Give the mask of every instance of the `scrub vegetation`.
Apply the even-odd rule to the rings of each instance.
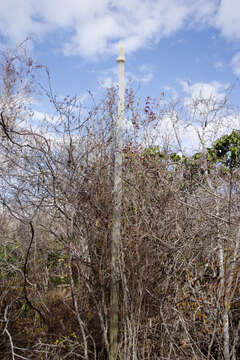
[[[114,125],[117,114],[117,88],[108,89],[97,104],[91,94],[88,106],[84,107],[77,97],[59,98],[53,94],[49,73],[29,58],[23,46],[2,54],[0,66],[1,85],[0,104],[0,293],[0,353],[2,359],[109,359],[109,333],[111,278],[112,180],[114,148]],[[216,139],[209,148],[205,137],[208,126],[220,126],[228,116],[232,115],[227,99],[199,98],[192,101],[191,108],[186,109],[180,101],[172,101],[163,93],[157,101],[150,98],[140,101],[130,88],[125,93],[126,122],[123,133],[123,189],[120,251],[118,255],[119,269],[119,315],[118,360],[157,359],[235,360],[240,358],[239,336],[240,324],[240,206],[239,169],[240,131],[235,130]],[[195,126],[201,144],[198,153],[185,153],[179,130],[180,118]],[[53,118],[36,119],[31,109],[31,97],[39,95],[39,89],[49,100],[55,111]],[[38,72],[44,72],[47,76],[48,84],[46,88],[38,85]],[[167,119],[172,131],[171,136],[163,129]]]

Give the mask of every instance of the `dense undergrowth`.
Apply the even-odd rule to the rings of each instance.
[[[125,160],[121,251],[120,310],[119,359],[191,359],[223,359],[222,316],[227,294],[222,293],[217,256],[217,236],[224,238],[225,263],[227,276],[231,265],[234,239],[237,218],[234,209],[237,204],[238,183],[235,183],[235,193],[231,201],[232,225],[225,220],[229,204],[221,201],[217,217],[215,214],[215,196],[207,191],[204,185],[187,175],[189,170],[171,159],[158,160],[129,150]],[[83,189],[79,187],[78,199],[74,198],[76,215],[72,223],[62,214],[53,209],[39,214],[32,223],[34,234],[28,224],[20,223],[5,211],[1,212],[1,249],[0,253],[1,309],[1,335],[0,351],[4,359],[12,358],[11,341],[16,354],[30,359],[75,359],[83,357],[87,346],[88,359],[105,359],[107,355],[107,332],[109,319],[111,207],[109,200],[111,191],[106,171],[108,162],[92,173],[82,195]],[[239,286],[238,281],[239,265],[237,256],[230,292],[229,312],[231,341],[235,342],[239,321]],[[83,256],[83,238],[86,250]],[[235,352],[239,351],[237,342]]]
[[[221,138],[210,148],[206,148],[204,137],[208,123],[218,126],[227,114],[225,99],[218,102],[212,97],[208,99],[193,99],[191,107],[183,112],[183,107],[163,98],[155,102],[148,97],[142,106],[131,89],[125,92],[126,124],[123,130],[123,188],[120,250],[118,255],[119,273],[119,306],[118,360],[157,359],[235,360],[240,358],[239,338],[240,320],[240,288],[239,283],[240,265],[239,152],[239,131]],[[18,95],[32,88],[21,81],[20,69],[25,79],[33,69],[33,63],[25,58],[9,56],[7,66],[1,68],[1,77],[6,80],[0,99],[1,112],[0,173],[0,359],[34,359],[38,360],[77,359],[109,359],[109,337],[111,277],[112,189],[114,123],[117,112],[116,89],[110,89],[98,105],[94,104],[90,110],[83,109],[78,97],[59,99],[49,90],[47,94],[56,111],[54,119],[37,122],[32,111],[28,112]],[[186,155],[182,148],[178,130],[178,120],[187,114],[198,132],[201,148],[195,155]],[[171,135],[163,133],[166,120],[172,125]],[[33,131],[32,122],[37,130]]]

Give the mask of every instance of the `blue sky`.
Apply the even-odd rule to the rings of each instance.
[[[239,106],[240,90],[239,78],[240,74],[240,0],[234,0],[90,0],[86,1],[74,0],[9,0],[2,3],[0,9],[0,40],[2,47],[13,46],[23,41],[26,37],[31,36],[31,51],[38,62],[47,66],[50,72],[55,90],[58,95],[74,94],[83,95],[89,90],[96,94],[103,88],[117,81],[117,65],[115,61],[120,43],[124,45],[127,59],[125,67],[127,77],[133,80],[138,89],[138,94],[143,97],[149,95],[157,97],[162,91],[174,96],[190,97],[199,92],[209,95],[221,96],[226,92],[229,85],[235,85],[231,95],[231,100],[235,106]]]

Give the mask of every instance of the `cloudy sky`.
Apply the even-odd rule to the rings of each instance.
[[[240,74],[240,0],[90,0],[86,1],[76,0],[9,0],[1,1],[0,14],[0,46],[13,46],[23,41],[26,37],[31,36],[33,53],[38,62],[48,66],[56,92],[60,95],[71,94],[84,94],[88,89],[95,93],[103,87],[107,87],[116,81],[117,65],[115,61],[120,43],[124,44],[127,59],[126,66],[127,77],[133,80],[139,89],[140,96],[157,96],[163,91],[188,97],[194,96],[199,92],[222,97],[229,85],[236,85],[231,95],[233,104],[238,105],[240,92],[238,78]]]

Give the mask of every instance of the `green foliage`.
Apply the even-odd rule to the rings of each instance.
[[[55,249],[49,253],[47,257],[47,261],[46,266],[49,268],[54,268],[58,266],[59,262],[62,258],[63,257],[61,249]]]
[[[11,277],[15,272],[11,266],[12,265],[16,265],[19,261],[18,254],[17,256],[17,251],[19,247],[19,245],[16,245],[8,244],[0,248],[0,277],[4,276],[4,274],[8,276],[6,277]]]
[[[146,159],[147,158],[148,158],[155,161],[160,161],[169,159],[169,158],[175,162],[178,162],[183,158],[174,152],[169,154],[161,152],[159,148],[160,147],[156,145],[146,148],[142,153],[142,157]]]
[[[226,168],[233,168],[239,166],[240,156],[240,132],[239,130],[235,130],[229,135],[224,135],[213,144],[213,147],[209,148],[208,149],[208,160],[216,163],[220,163],[226,167],[223,170],[224,174],[227,170]]]
[[[200,159],[201,157],[201,153],[195,153],[192,158],[196,160]]]
[[[159,149],[159,146],[151,146],[144,150],[142,153],[143,158],[150,158],[152,160],[157,161],[161,160],[165,158],[165,154],[161,153]]]
[[[175,153],[171,153],[170,156],[171,159],[175,162],[179,162],[181,160],[181,156],[179,156],[179,155]]]

